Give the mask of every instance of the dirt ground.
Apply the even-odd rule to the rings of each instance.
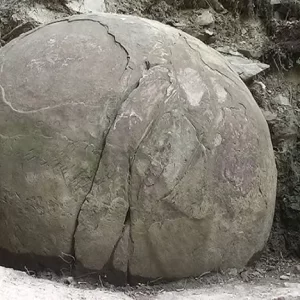
[[[254,299],[271,299],[276,300],[300,299],[300,283],[298,275],[298,280],[285,278],[281,280],[277,278],[269,278],[258,283],[253,281],[246,283],[240,279],[234,278],[225,282],[205,283],[191,286],[188,280],[179,282],[164,286],[160,285],[155,288],[148,286],[140,286],[136,288],[126,288],[122,290],[117,290],[112,287],[80,288],[80,284],[65,284],[61,282],[52,281],[44,279],[38,279],[28,275],[24,272],[17,271],[0,267],[0,296],[2,300],[55,300],[59,299],[88,300],[96,299],[107,300],[129,300],[133,299],[142,300],[170,300],[183,299],[192,300],[201,299],[205,300]]]

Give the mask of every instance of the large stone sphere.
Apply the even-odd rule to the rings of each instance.
[[[19,263],[22,267],[30,260],[40,266],[57,267],[54,263],[67,261],[78,270],[106,273],[113,279],[132,282],[158,278],[173,279],[202,274],[207,271],[243,266],[256,254],[262,250],[269,236],[274,211],[276,182],[276,167],[268,128],[263,116],[247,88],[221,55],[198,40],[180,31],[157,22],[131,16],[103,14],[96,16],[77,16],[40,27],[12,41],[0,50],[0,253],[0,263],[6,265]]]

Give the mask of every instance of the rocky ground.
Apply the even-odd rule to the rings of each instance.
[[[240,70],[240,75],[248,86],[267,119],[271,131],[273,144],[277,159],[278,181],[277,207],[273,229],[265,255],[254,266],[241,270],[230,270],[224,274],[206,274],[196,279],[190,279],[170,284],[159,284],[154,287],[144,286],[119,290],[112,294],[112,287],[104,286],[105,291],[79,291],[60,283],[53,283],[40,280],[33,281],[32,277],[6,269],[0,269],[0,299],[52,299],[58,299],[58,295],[64,295],[64,299],[123,299],[194,299],[201,294],[202,299],[235,299],[252,295],[252,299],[300,299],[300,286],[296,284],[300,279],[299,261],[294,257],[300,256],[300,180],[299,131],[300,117],[299,113],[300,75],[299,57],[300,53],[300,40],[299,1],[247,1],[256,7],[234,5],[234,1],[184,1],[168,0],[164,1],[152,0],[75,1],[59,0],[0,0],[0,29],[1,45],[5,44],[21,34],[41,24],[73,14],[106,11],[143,16],[161,21],[184,31],[200,39],[225,55],[230,60],[238,60],[241,65],[247,65],[248,74]],[[84,283],[84,279],[57,277],[50,272],[49,274],[33,274],[57,281],[64,281],[75,287],[95,288]],[[255,70],[251,69],[248,59],[255,62]],[[106,284],[100,279],[97,284],[101,287]],[[13,289],[16,294],[11,294]]]

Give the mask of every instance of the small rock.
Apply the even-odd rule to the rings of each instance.
[[[251,50],[244,48],[239,48],[238,51],[239,52],[244,55],[244,56],[248,58],[259,59],[262,55],[262,51]]]
[[[275,102],[280,105],[291,106],[290,102],[289,101],[288,97],[286,97],[281,94],[280,94],[278,95],[274,98],[274,100]]]
[[[233,276],[234,277],[238,275],[238,272],[236,268],[233,268],[228,270],[228,274],[229,276]]]
[[[288,280],[291,278],[289,276],[285,275],[281,275],[280,278],[280,280]]]
[[[269,68],[270,66],[266,64],[260,62],[256,60],[249,59],[242,55],[242,54],[227,47],[220,47],[216,49],[216,50],[220,52],[228,61],[231,65],[233,69],[237,72],[242,80],[246,82],[253,78],[255,76]]]
[[[64,279],[64,283],[68,285],[74,284],[75,282],[74,278],[72,277],[68,277]]]
[[[281,4],[281,0],[271,0],[270,3],[272,5],[276,5]]]
[[[214,18],[212,14],[209,10],[205,10],[196,18],[195,23],[200,26],[208,26],[214,23]]]
[[[244,282],[248,282],[249,280],[249,275],[247,271],[245,271],[240,274],[240,275],[242,279]]]
[[[261,273],[257,272],[259,271],[255,271],[251,274],[255,277],[262,277]]]

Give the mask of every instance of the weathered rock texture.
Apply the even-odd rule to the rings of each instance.
[[[266,121],[246,86],[221,55],[189,35],[154,21],[128,16],[102,14],[98,16],[79,16],[40,27],[8,43],[0,52],[0,229],[0,246],[3,253],[33,254],[42,262],[44,257],[56,257],[68,254],[74,255],[77,263],[85,268],[100,271],[110,270],[131,282],[145,278],[177,278],[194,275],[220,268],[243,266],[264,247],[270,232],[274,210],[276,183],[276,170],[270,137]]]

